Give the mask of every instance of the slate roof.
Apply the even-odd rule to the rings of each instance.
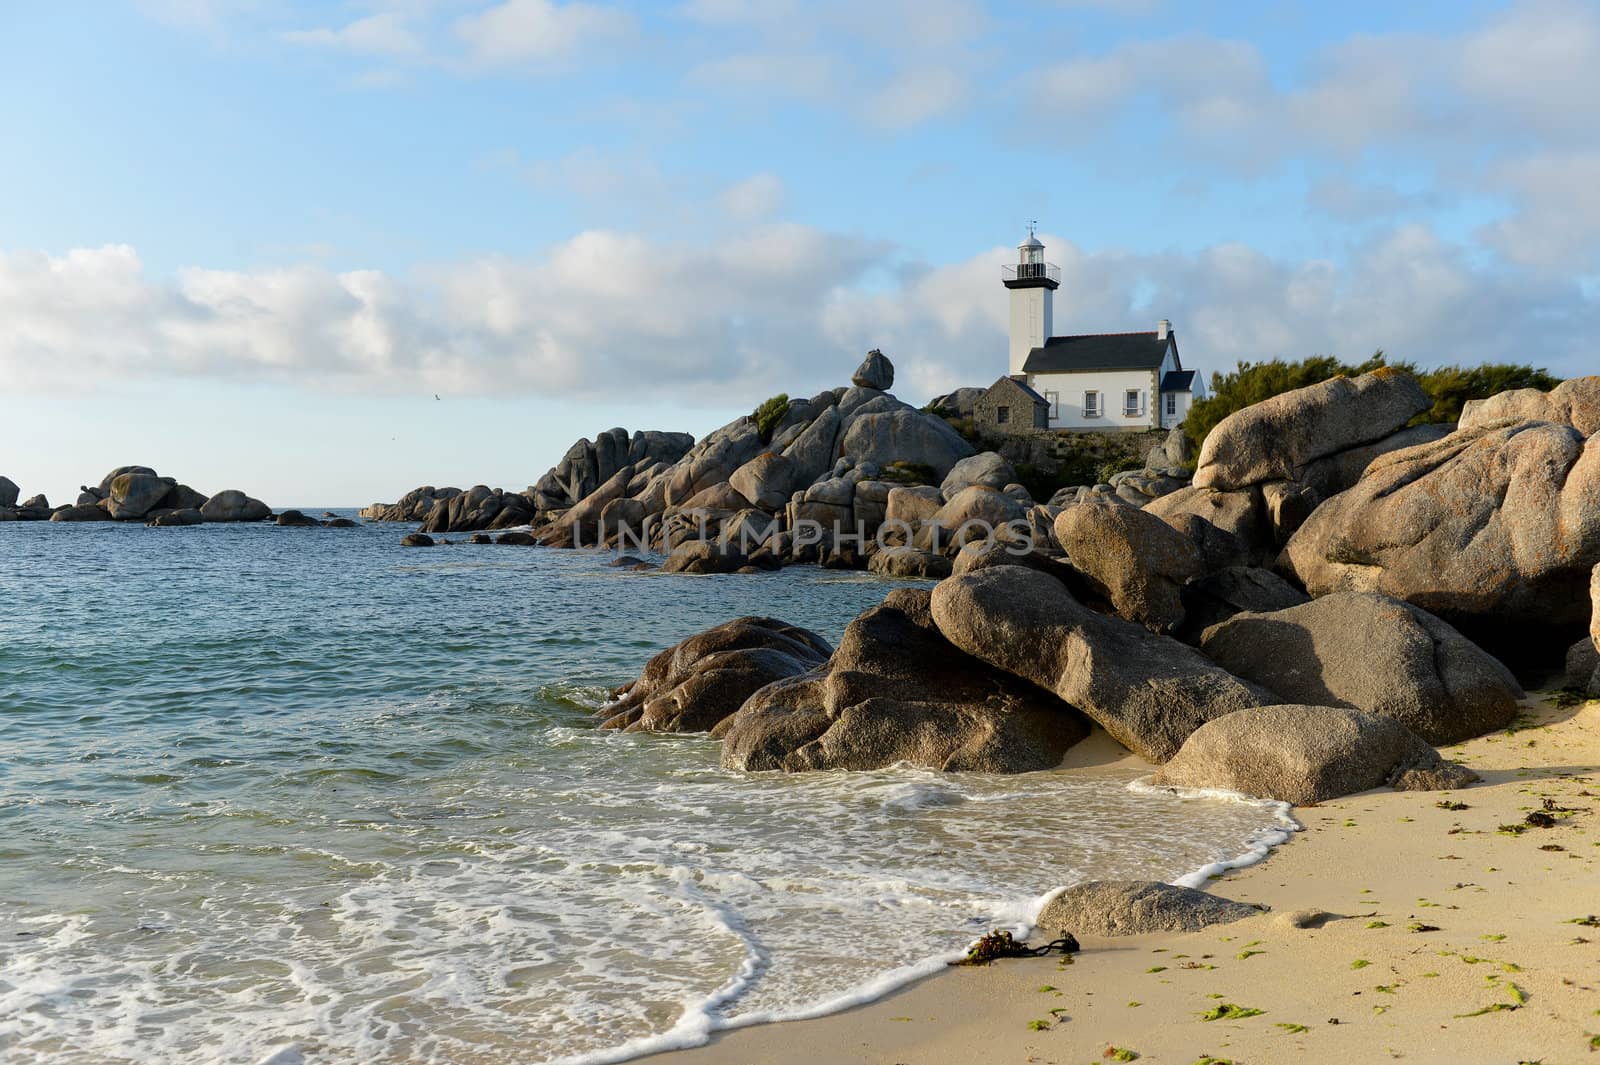
[[[1024,364],[1023,371],[1030,374],[1117,370],[1156,370],[1162,364],[1169,345],[1169,339],[1158,339],[1155,331],[1134,333],[1061,336],[1048,338],[1043,346],[1032,348]]]
[[[1173,392],[1188,392],[1192,390],[1192,386],[1196,371],[1172,371],[1164,375],[1159,388],[1162,393]]]
[[[991,390],[1007,382],[1015,386],[1032,399],[1035,403],[1048,406],[1048,400],[1024,382],[1013,377],[1003,376],[991,386]]]

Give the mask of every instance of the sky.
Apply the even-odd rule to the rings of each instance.
[[[1385,352],[1426,365],[1515,359],[1568,376],[1600,370],[1600,2],[1593,0],[1193,3],[1176,0],[680,0],[638,4],[600,0],[99,0],[84,4],[0,3],[0,473],[59,504],[118,464],[148,464],[205,492],[239,487],[276,505],[364,505],[424,484],[527,486],[576,440],[612,427],[707,432],[779,391],[805,396],[845,382],[868,348],[881,348],[897,365],[896,394],[916,404],[958,385],[987,385],[1006,371],[1006,294],[998,276],[1032,218],[1063,276],[1054,318],[1058,333],[1136,331],[1170,317],[1186,364],[1210,374],[1244,360]]]

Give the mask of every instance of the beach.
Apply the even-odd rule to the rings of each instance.
[[[1083,940],[1069,965],[1057,956],[951,969],[866,1006],[829,1017],[729,1031],[702,1048],[638,1059],[658,1065],[798,1065],[802,1063],[1079,1063],[1134,1060],[1177,1065],[1411,1062],[1444,1065],[1585,1062],[1600,1048],[1600,929],[1592,916],[1600,905],[1600,701],[1562,708],[1534,694],[1517,726],[1440,751],[1478,771],[1483,782],[1455,792],[1368,792],[1293,811],[1304,829],[1260,864],[1222,874],[1206,886],[1213,893],[1269,908],[1261,916],[1195,933]],[[1019,839],[1048,863],[1049,839]],[[1547,813],[1555,825],[1536,828],[1527,817]]]

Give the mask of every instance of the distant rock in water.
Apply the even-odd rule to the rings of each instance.
[[[219,523],[261,521],[271,516],[271,509],[260,500],[249,497],[242,491],[227,489],[209,498],[199,509],[205,521]]]
[[[270,508],[240,492],[226,491],[211,497],[145,466],[121,466],[106,474],[97,487],[81,486],[74,504],[53,508],[42,493],[16,506],[17,485],[0,476],[0,520],[48,520],[58,522],[139,521],[151,526],[174,527],[221,521],[260,520],[271,516]]]
[[[401,539],[400,543],[402,547],[431,547],[435,546],[435,540],[429,535],[422,533],[413,533],[407,535]]]
[[[279,514],[276,520],[278,526],[304,527],[317,526],[321,524],[318,520],[310,517],[295,509],[289,509]]]
[[[451,487],[437,488],[430,485],[417,488],[407,493],[397,503],[391,504],[376,503],[360,510],[360,516],[373,521],[424,521],[439,501],[446,501],[461,493],[460,489]]]

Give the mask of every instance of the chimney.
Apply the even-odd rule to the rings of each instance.
[[[1170,335],[1172,328],[1170,320],[1163,318],[1158,323],[1156,334],[1158,340],[1166,340]]]

